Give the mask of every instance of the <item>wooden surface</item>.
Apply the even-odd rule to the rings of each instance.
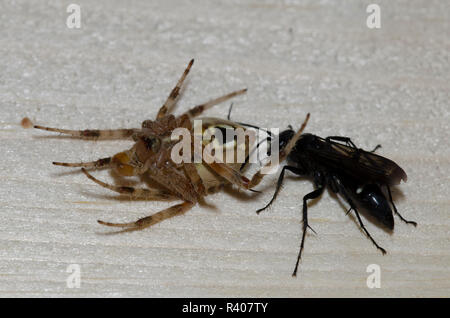
[[[49,296],[227,296],[311,297],[450,296],[449,148],[450,53],[448,1],[380,1],[382,29],[374,30],[366,28],[366,1],[325,2],[309,1],[164,1],[158,2],[130,1],[81,1],[81,29],[67,29],[66,24],[66,5],[59,1],[18,1],[1,3],[0,36],[0,181],[0,297]],[[97,225],[96,220],[131,221],[167,207],[169,203],[119,200],[112,193],[96,185],[79,172],[50,165],[52,161],[86,161],[110,155],[130,147],[128,142],[91,142],[60,138],[19,126],[24,115],[37,124],[68,128],[99,128],[138,127],[144,119],[153,118],[191,57],[196,60],[176,112],[233,90],[248,87],[248,95],[234,99],[233,119],[269,127],[299,126],[307,111],[313,113],[307,131],[323,136],[334,135],[350,136],[363,149],[383,144],[379,153],[399,163],[408,174],[408,182],[394,189],[398,209],[406,218],[418,221],[418,228],[401,223],[398,217],[392,234],[367,221],[368,230],[389,253],[383,257],[359,229],[353,217],[345,215],[346,207],[327,192],[309,208],[310,224],[318,234],[308,234],[298,278],[291,278],[301,234],[301,197],[312,190],[312,182],[290,176],[273,209],[258,216],[254,212],[270,199],[276,176],[269,177],[260,188],[264,193],[256,197],[227,191],[207,198],[208,206],[197,206],[184,216],[170,219],[144,231],[110,235],[110,229]],[[366,284],[369,264],[381,266],[381,289],[369,289]],[[68,265],[79,264],[81,271],[81,288],[67,288]],[[208,116],[226,117],[228,104],[209,111]],[[106,171],[94,173],[102,180],[114,181]]]

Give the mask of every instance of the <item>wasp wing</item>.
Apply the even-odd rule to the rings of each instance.
[[[319,142],[321,146],[308,149],[315,161],[329,168],[332,168],[363,182],[366,181],[390,185],[399,184],[401,180],[407,182],[407,176],[403,169],[391,160],[371,152],[349,146],[336,142],[320,138]]]

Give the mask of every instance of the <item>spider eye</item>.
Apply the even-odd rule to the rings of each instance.
[[[151,141],[151,150],[155,153],[159,152],[161,144],[161,142],[159,138],[152,138]]]
[[[141,136],[140,139],[143,144],[147,150],[149,150],[155,153],[159,152],[161,144],[161,140],[157,137],[153,136],[147,136],[149,135],[145,136]]]
[[[144,137],[141,138],[141,139],[144,144],[146,148],[150,150],[152,147],[154,138]]]
[[[149,128],[153,123],[153,121],[151,120],[146,120],[142,122],[142,128]]]

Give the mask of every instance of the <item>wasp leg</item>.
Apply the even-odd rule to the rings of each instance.
[[[130,138],[134,133],[138,131],[138,129],[124,129],[102,130],[93,129],[81,130],[72,130],[48,127],[37,125],[32,126],[37,129],[60,133],[69,135],[83,139],[88,140],[125,139]]]
[[[339,191],[344,197],[351,207],[349,211],[347,211],[347,215],[352,209],[354,211],[360,225],[363,230],[368,237],[377,248],[381,251],[383,255],[386,254],[386,250],[379,246],[376,242],[372,237],[366,228],[354,203],[352,199],[351,199],[343,185],[334,176],[333,180],[334,180]]]
[[[326,138],[326,141],[329,142],[333,140],[338,141],[344,142],[349,146],[350,146],[356,150],[359,150],[353,142],[349,137],[335,136],[330,136]],[[379,143],[378,145],[375,146],[373,150],[369,151],[369,152],[373,153],[377,150],[382,147]]]
[[[314,232],[308,223],[307,208],[307,200],[315,199],[316,198],[320,196],[323,192],[325,188],[325,187],[322,186],[312,192],[308,194],[303,197],[303,229],[302,238],[298,255],[294,270],[292,276],[296,276],[302,252],[304,247],[304,243],[307,229],[309,228]]]
[[[194,203],[186,202],[180,204],[172,206],[167,209],[163,210],[152,215],[140,219],[134,222],[126,223],[114,223],[98,220],[98,223],[104,225],[114,227],[118,227],[127,228],[130,230],[140,230],[160,222],[166,219],[183,214],[193,207]]]
[[[227,117],[227,121],[228,119],[230,122],[231,118],[231,114],[233,106],[233,103],[231,103],[229,109]]]
[[[248,89],[241,89],[243,90],[235,91],[233,92],[215,99],[209,101],[203,104],[198,105],[190,109],[183,114],[183,115],[187,115],[191,118],[194,118],[213,106],[223,102],[238,95],[244,94],[247,90]]]
[[[304,174],[304,171],[296,167],[288,166],[284,166],[281,172],[277,181],[277,184],[276,189],[272,198],[268,204],[264,207],[260,209],[259,209],[255,212],[258,214],[266,209],[271,206],[279,193],[281,189],[285,174],[285,171],[288,170],[298,175],[300,175]]]
[[[409,221],[403,218],[397,210],[397,209],[393,201],[391,192],[390,187],[386,185],[388,192],[389,195],[389,199],[394,209],[395,214],[397,214],[400,218],[403,221],[408,224],[413,224],[411,225],[417,226],[417,223],[413,221]]]
[[[373,150],[369,151],[372,153],[373,153],[377,152],[375,151],[381,148],[382,147],[381,144],[379,144],[375,146]]]
[[[99,169],[109,167],[111,166],[112,157],[106,157],[108,158],[103,158],[95,161],[89,162],[70,163],[60,162],[51,162],[55,165],[69,167],[77,167],[92,168]]]
[[[192,66],[194,62],[193,58],[189,63],[187,67],[178,81],[176,85],[172,90],[170,94],[165,102],[158,112],[157,117],[158,119],[163,117],[171,112],[176,103],[177,98],[178,98],[181,87]]]
[[[103,187],[122,194],[135,198],[140,198],[150,200],[156,200],[165,201],[179,199],[175,196],[167,191],[156,189],[134,188],[135,187],[117,186],[111,185],[97,179],[90,174],[82,167],[82,172],[91,180],[99,185]]]
[[[359,156],[364,155],[364,150],[360,148],[357,148],[355,144],[353,142],[349,137],[335,136],[330,136],[326,138],[326,141],[329,142],[333,140],[338,141],[345,142],[347,146],[352,147],[355,151],[355,155],[356,155],[355,159],[359,158]],[[374,153],[377,149],[381,148],[381,145],[377,145],[372,151],[369,152]],[[366,156],[367,160],[371,162],[373,164],[375,164],[373,160],[373,159],[368,156]]]
[[[349,137],[335,136],[328,136],[330,137],[326,137],[326,141],[329,142],[335,140],[333,141],[338,141],[343,142],[355,149],[358,149],[351,139]]]

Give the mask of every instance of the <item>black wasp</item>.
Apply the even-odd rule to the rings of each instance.
[[[394,222],[392,208],[402,221],[417,226],[416,222],[407,220],[402,217],[394,204],[390,186],[397,185],[402,181],[407,182],[407,176],[403,169],[391,160],[374,153],[382,145],[378,145],[370,152],[357,147],[350,138],[341,136],[331,136],[324,138],[311,134],[306,133],[299,136],[295,136],[295,131],[290,127],[274,137],[269,131],[267,141],[278,142],[280,154],[284,152],[291,140],[296,143],[291,150],[287,150],[287,164],[283,166],[277,182],[275,193],[269,203],[263,208],[257,210],[258,214],[272,205],[281,189],[286,170],[301,176],[312,177],[316,189],[303,197],[303,230],[301,243],[295,267],[292,276],[296,275],[304,244],[307,229],[314,231],[308,224],[307,201],[318,198],[328,186],[334,193],[339,194],[349,203],[350,207],[346,214],[354,211],[360,226],[376,247],[385,255],[386,251],[376,243],[364,225],[357,208],[362,208],[385,228],[392,231],[394,227]],[[248,164],[249,154],[241,166],[241,170]],[[239,124],[259,129],[261,128],[250,124],[241,123]],[[227,118],[230,119],[231,107]],[[270,156],[270,144],[268,154]],[[261,143],[256,146],[257,149]],[[295,142],[294,138],[298,138]]]
[[[396,214],[405,222],[417,226],[416,222],[405,220],[398,212],[393,201],[390,186],[399,184],[402,179],[406,183],[407,176],[403,169],[391,160],[378,155],[374,153],[380,146],[369,152],[356,147],[349,137],[333,136],[322,138],[312,134],[302,134],[295,143],[295,145],[287,156],[287,165],[283,166],[277,182],[276,190],[271,200],[264,208],[257,210],[257,214],[268,208],[275,200],[282,186],[286,170],[298,175],[312,177],[316,189],[303,197],[303,233],[300,248],[293,275],[296,275],[304,244],[306,232],[308,228],[314,232],[308,223],[307,206],[308,200],[318,198],[327,187],[336,194],[340,194],[351,206],[347,213],[354,211],[360,226],[377,248],[385,255],[386,251],[376,243],[364,225],[357,208],[363,208],[384,227],[390,230],[394,229],[394,221],[391,206]],[[294,136],[295,132],[290,128],[280,133],[278,137],[280,153],[288,143]]]

